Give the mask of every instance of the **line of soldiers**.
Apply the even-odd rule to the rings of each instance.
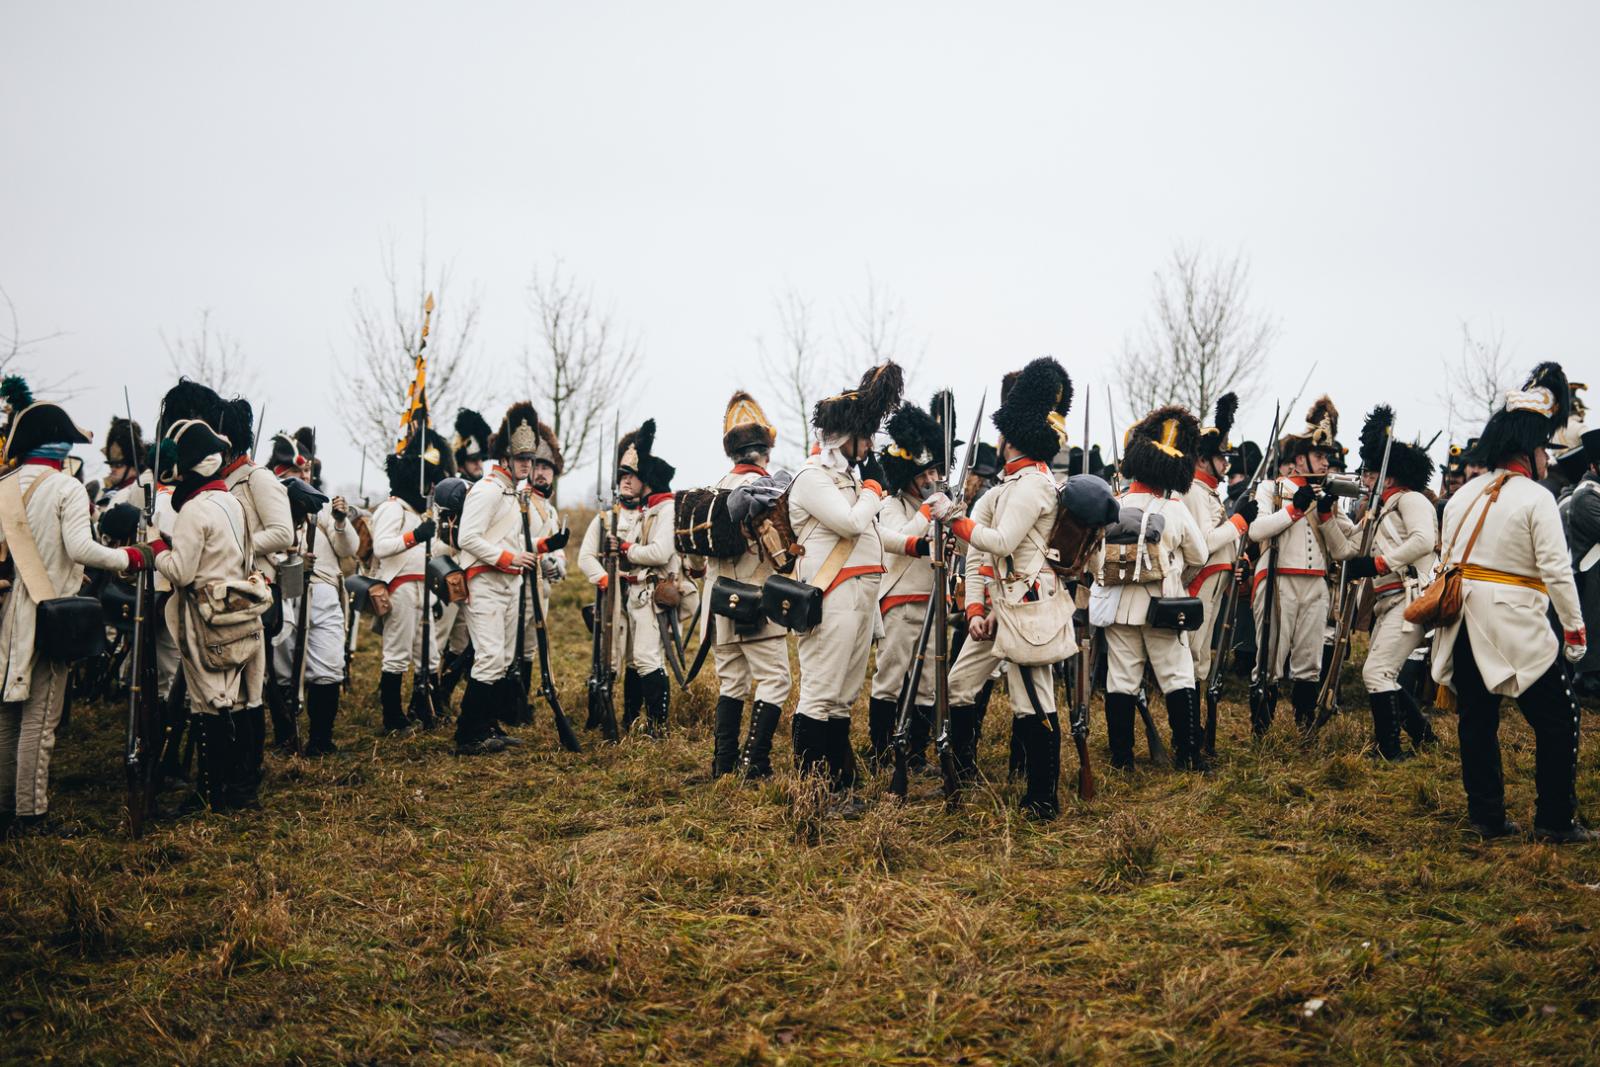
[[[1543,363],[1489,420],[1469,454],[1482,466],[1435,499],[1426,447],[1395,439],[1393,410],[1380,404],[1361,428],[1361,479],[1343,479],[1337,408],[1318,398],[1299,433],[1275,432],[1266,453],[1231,443],[1237,399],[1222,396],[1207,423],[1180,405],[1157,407],[1127,429],[1120,462],[1105,470],[1066,440],[1074,383],[1058,361],[1042,357],[1002,379],[994,445],[956,440],[954,397],[936,393],[926,410],[904,400],[901,368],[887,362],[814,407],[815,446],[794,474],[770,469],[777,434],[752,395],[737,392],[725,408],[722,442],[732,467],[713,487],[674,493],[675,468],[656,453],[653,419],[615,442],[613,502],[594,516],[577,549],[578,570],[596,590],[589,727],[606,729],[612,678],[621,678],[623,733],[666,734],[674,676],[685,687],[709,652],[718,680],[710,775],[771,776],[773,741],[792,691],[791,644],[800,675],[790,720],[795,768],[824,780],[843,816],[862,809],[861,778],[889,767],[941,776],[952,798],[979,776],[978,739],[998,681],[1012,709],[1012,772],[1025,778],[1021,809],[1040,820],[1060,813],[1060,684],[1075,656],[1093,654],[1113,767],[1133,768],[1136,716],[1157,745],[1146,692],[1162,693],[1175,769],[1206,771],[1215,752],[1214,698],[1225,659],[1249,645],[1252,731],[1268,733],[1285,690],[1298,729],[1310,735],[1338,703],[1338,665],[1355,615],[1371,616],[1363,676],[1379,758],[1403,759],[1402,729],[1420,746],[1432,740],[1413,680],[1423,673],[1454,695],[1470,823],[1490,838],[1518,831],[1505,814],[1498,743],[1499,698],[1516,697],[1538,740],[1536,834],[1553,841],[1588,841],[1574,793],[1579,718],[1569,668],[1588,650],[1574,571],[1586,570],[1563,530],[1600,529],[1591,452],[1558,509],[1547,447],[1572,419],[1572,392],[1559,366]],[[33,555],[59,597],[78,587],[85,565],[107,575],[155,572],[164,625],[154,635],[168,770],[186,726],[199,761],[187,805],[223,810],[257,807],[268,708],[281,746],[328,755],[360,615],[373,616],[382,636],[379,702],[386,734],[441,724],[462,681],[455,752],[477,757],[524,743],[507,728],[530,723],[531,662],[551,676],[544,630],[551,584],[566,578],[567,528],[549,499],[564,465],[553,433],[527,401],[511,405],[494,431],[475,411],[460,412],[453,444],[418,420],[386,464],[390,495],[368,515],[322,493],[312,430],[274,435],[267,465],[256,465],[252,406],[184,380],[163,398],[157,448],[128,419],[113,422],[105,453],[111,471],[97,495],[98,543],[87,498],[74,479],[50,477],[84,434],[58,406],[9,397],[0,523],[14,568],[0,636],[9,664],[0,729],[1,814],[36,829],[47,811],[48,764],[68,675],[66,664],[34,650],[36,613],[47,608]],[[866,772],[857,763],[851,709],[867,690]],[[685,669],[685,631],[701,635],[696,666]],[[564,721],[553,682],[540,689]]]

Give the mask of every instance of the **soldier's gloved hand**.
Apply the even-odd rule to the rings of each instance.
[[[1242,497],[1233,508],[1231,514],[1241,517],[1247,525],[1253,523],[1259,515],[1259,503],[1254,497]]]
[[[543,555],[541,559],[540,566],[545,580],[552,583],[561,581],[565,578],[567,571],[565,558],[559,555]]]
[[[1586,634],[1586,628],[1566,631],[1563,638],[1563,654],[1569,662],[1576,663],[1582,660],[1587,653]]]
[[[929,515],[937,521],[943,522],[958,515],[960,511],[959,507],[944,492],[938,492],[929,496],[924,502],[924,506],[928,508]]]
[[[431,539],[437,531],[437,523],[431,518],[425,518],[416,526],[412,532],[413,543],[423,542]]]
[[[1331,514],[1339,499],[1337,495],[1329,489],[1318,497],[1317,506],[1319,516],[1325,517]]]
[[[868,451],[865,457],[860,461],[858,468],[862,481],[875,483],[881,490],[885,483],[885,476],[877,455],[875,451]]]
[[[570,529],[565,527],[556,533],[540,539],[537,543],[538,551],[542,553],[552,553],[559,552],[566,547],[570,539]]]
[[[910,543],[911,555],[915,557],[929,557],[931,554],[931,539],[927,537],[923,537],[914,540]]]
[[[346,499],[342,496],[335,496],[331,502],[331,510],[332,516],[336,522],[342,522],[346,519],[348,512],[348,505]]]
[[[1368,556],[1353,558],[1345,562],[1345,576],[1351,581],[1374,577],[1387,573],[1387,567],[1381,562],[1381,557]]]
[[[602,540],[602,551],[607,554],[616,554],[622,551],[623,541],[617,535],[605,534]]]
[[[1309,484],[1298,487],[1291,500],[1292,506],[1298,511],[1303,514],[1310,509],[1315,499],[1315,490]]]

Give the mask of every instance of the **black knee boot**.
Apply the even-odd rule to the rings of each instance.
[[[792,718],[792,743],[796,770],[803,775],[826,773],[828,768],[828,722],[796,713]]]
[[[1172,732],[1172,756],[1174,769],[1187,770],[1206,770],[1210,768],[1203,751],[1203,742],[1197,690],[1190,688],[1172,691],[1164,696],[1170,728]]]
[[[219,754],[226,751],[223,727],[228,725],[226,713],[192,715],[189,727],[194,744],[195,762],[192,788],[178,805],[174,814],[184,815],[209,809],[220,811],[224,805],[224,775],[218,765]]]
[[[642,710],[644,697],[641,677],[635,668],[626,668],[623,679],[624,711],[621,723],[621,731],[626,735]]]
[[[402,709],[401,694],[403,683],[403,674],[396,672],[383,672],[380,676],[380,684],[379,691],[382,720],[381,732],[385,734],[399,734],[409,732],[413,726]]]
[[[1014,725],[1026,752],[1026,790],[1020,802],[1021,809],[1032,819],[1042,821],[1054,819],[1059,813],[1058,783],[1060,766],[1060,736],[1059,719],[1055,714],[1018,716]]]
[[[932,731],[935,714],[935,709],[928,705],[916,705],[913,709],[907,745],[908,749],[907,765],[909,770],[916,771],[924,770],[928,767],[927,748]]]
[[[1105,698],[1105,714],[1111,767],[1121,770],[1132,770],[1134,766],[1134,735],[1135,697],[1131,694],[1106,693]]]
[[[1011,728],[1007,781],[1014,781],[1026,774],[1027,764],[1027,746],[1025,742],[1022,717],[1013,716]]]
[[[974,781],[978,777],[977,756],[977,743],[979,710],[975,705],[950,706],[946,728],[948,744],[953,755],[959,781],[964,784]]]
[[[258,784],[263,778],[264,756],[266,744],[266,728],[267,712],[265,707],[258,706],[247,710],[246,722],[248,727],[249,757],[249,767],[252,780]]]
[[[469,678],[456,722],[455,738],[457,755],[481,755],[503,751],[506,746],[502,740],[492,735],[491,726],[495,715],[494,704],[496,697],[493,684]]]
[[[1291,701],[1294,712],[1296,724],[1303,730],[1308,730],[1315,724],[1317,699],[1320,687],[1318,681],[1295,679],[1291,685]]]
[[[740,698],[720,696],[714,712],[714,732],[711,777],[716,778],[733,772],[738,761],[738,752],[744,706],[744,701]]]
[[[338,750],[333,740],[333,725],[337,713],[340,691],[339,683],[323,683],[307,685],[306,700],[309,739],[303,753],[309,757],[318,757],[334,753]]]
[[[869,768],[876,773],[891,761],[891,746],[897,718],[896,702],[887,699],[871,698],[868,705],[869,719],[868,725],[869,741]]]
[[[1414,749],[1419,751],[1437,744],[1439,739],[1426,715],[1421,709],[1412,691],[1403,687],[1395,693],[1402,726],[1405,732],[1410,738]]]
[[[224,794],[226,806],[232,810],[257,810],[261,807],[258,798],[258,781],[252,770],[252,744],[248,709],[230,713]]]
[[[413,682],[408,710],[409,718],[419,724],[423,730],[432,730],[437,724],[437,720],[431,692],[431,677],[420,670],[413,672]]]
[[[1402,758],[1400,717],[1398,705],[1398,691],[1369,693],[1369,700],[1373,723],[1373,736],[1377,753],[1383,760],[1396,761]]]
[[[851,744],[851,720],[847,718],[830,718],[827,722],[827,746],[826,755],[831,789],[841,792],[854,789],[858,782],[858,774],[854,751]]]
[[[273,747],[283,753],[292,752],[295,746],[297,726],[292,708],[292,692],[289,684],[274,684],[272,698],[269,702],[273,731]]]
[[[1275,717],[1275,711],[1278,698],[1278,690],[1275,682],[1260,686],[1252,685],[1249,694],[1252,735],[1258,738],[1264,736],[1269,730]]]
[[[740,759],[741,777],[747,780],[758,780],[772,777],[773,773],[770,758],[773,738],[780,721],[782,709],[777,705],[756,701],[752,710],[749,733]]]
[[[642,703],[646,720],[645,729],[648,736],[655,738],[665,738],[668,732],[670,703],[670,686],[667,671],[661,669],[641,677]]]
[[[517,673],[514,669],[489,686],[489,700],[485,717],[488,734],[505,747],[521,747],[524,741],[507,733],[503,726],[518,724],[523,713],[528,707]]]

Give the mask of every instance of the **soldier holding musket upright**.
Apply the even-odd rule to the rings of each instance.
[[[1238,452],[1229,440],[1238,404],[1236,394],[1229,392],[1218,399],[1214,409],[1214,425],[1200,429],[1193,480],[1183,499],[1205,540],[1208,558],[1200,568],[1187,568],[1183,577],[1188,594],[1200,600],[1204,617],[1200,627],[1188,636],[1196,681],[1201,684],[1209,675],[1214,634],[1223,629],[1220,616],[1244,533],[1260,511],[1255,498],[1240,500],[1233,509],[1224,498],[1223,483]],[[1227,656],[1229,649],[1220,649],[1219,654]]]
[[[531,476],[524,482],[527,492],[525,499],[529,518],[528,535],[539,555],[538,568],[526,572],[524,580],[528,594],[522,598],[524,615],[522,631],[523,645],[519,652],[521,658],[531,664],[539,656],[536,626],[538,616],[548,620],[551,586],[567,577],[567,564],[564,550],[569,537],[562,518],[551,499],[557,478],[564,472],[564,461],[552,427],[539,420]],[[520,679],[525,697],[532,678],[531,672]],[[524,699],[518,706],[525,712],[523,722],[532,721]],[[533,595],[539,596],[540,612],[536,615]]]
[[[1536,837],[1558,843],[1596,841],[1600,835],[1578,823],[1575,787],[1581,714],[1571,692],[1565,662],[1581,661],[1586,651],[1586,633],[1555,499],[1537,481],[1546,474],[1548,441],[1568,422],[1570,397],[1565,374],[1557,363],[1542,363],[1490,418],[1479,441],[1476,458],[1490,468],[1464,484],[1446,507],[1442,524],[1443,566],[1460,566],[1459,614],[1438,618],[1431,675],[1456,693],[1462,772],[1470,823],[1485,838],[1520,832],[1506,813],[1499,741],[1499,710],[1503,697],[1513,697],[1535,733]],[[1548,619],[1552,608],[1562,635],[1558,638]]]

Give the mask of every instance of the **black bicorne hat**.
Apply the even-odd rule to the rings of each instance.
[[[5,432],[3,458],[5,464],[10,465],[24,458],[31,452],[46,445],[66,443],[71,444],[89,443],[92,439],[92,434],[78,426],[60,406],[47,402],[34,402],[12,414]]]
[[[1031,459],[1049,463],[1066,443],[1065,417],[1069,412],[1073,395],[1071,378],[1058,361],[1050,357],[1042,357],[1032,361],[1020,371],[1008,374],[1002,382],[1000,405],[990,418],[1007,443]]]

